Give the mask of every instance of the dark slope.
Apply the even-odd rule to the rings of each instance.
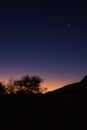
[[[56,94],[54,95],[61,94],[65,94],[63,95],[68,94],[80,94],[81,93],[82,94],[87,93],[87,76],[86,76],[79,82],[78,82],[71,84],[65,86],[59,89],[57,89],[51,92],[45,93],[48,94]]]
[[[79,82],[68,85],[65,86],[59,89],[55,90],[51,92],[46,93],[46,95],[45,95],[49,105],[50,103],[52,107],[52,105],[53,105],[57,107],[63,108],[63,107],[67,108],[67,111],[69,107],[69,109],[73,109],[71,108],[79,110],[87,111],[87,76],[86,76]]]

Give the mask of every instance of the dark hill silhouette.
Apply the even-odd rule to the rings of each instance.
[[[67,108],[68,111],[68,108],[73,109],[71,108],[76,109],[80,109],[85,111],[86,109],[87,111],[87,76],[86,76],[79,82],[78,82],[71,84],[65,86],[59,89],[57,89],[51,92],[46,93],[45,97],[46,96],[49,103],[49,104],[53,105],[52,104],[55,104],[56,106],[60,105],[58,106],[63,106]],[[51,103],[50,102],[51,100]]]
[[[64,94],[62,95],[70,94],[68,95],[73,94],[73,95],[76,94],[87,94],[87,76],[86,76],[79,82],[78,82],[64,86],[64,87],[57,89],[51,92],[47,92],[46,94],[50,94],[50,95],[54,94],[55,95],[59,95]]]
[[[80,82],[80,84],[87,85],[87,74]]]

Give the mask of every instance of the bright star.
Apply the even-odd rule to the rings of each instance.
[[[69,24],[66,26],[71,27],[71,25]]]

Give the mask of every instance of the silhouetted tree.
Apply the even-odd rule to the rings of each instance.
[[[6,86],[1,83],[3,82],[0,82],[0,94],[5,94],[6,90],[5,87]]]
[[[12,94],[16,93],[17,89],[14,83],[14,80],[12,79],[10,79],[7,85],[6,90],[7,95],[8,94]]]
[[[25,93],[30,94],[39,93],[43,92],[41,90],[41,83],[43,82],[41,78],[37,76],[35,76],[29,77],[29,75],[25,75],[27,76],[24,76],[19,80],[14,81],[14,85],[16,86],[18,91],[16,92],[19,93]]]

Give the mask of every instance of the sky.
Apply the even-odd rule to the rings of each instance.
[[[79,2],[67,0],[61,0],[57,1],[53,1],[51,2],[45,1],[37,1],[27,2],[25,1],[20,3],[12,2],[8,3],[8,0],[7,3],[2,2],[0,5],[0,81],[5,81],[9,79],[10,78],[18,78],[22,76],[27,74],[31,75],[35,75],[39,76],[44,80],[43,87],[47,87],[49,91],[52,90],[56,89],[70,83],[76,82],[81,80],[87,73],[87,17],[87,6],[86,1],[79,1]]]

